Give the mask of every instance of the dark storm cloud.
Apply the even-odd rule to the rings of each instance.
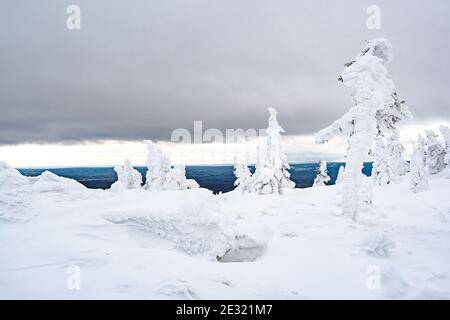
[[[448,1],[377,1],[382,10],[382,30],[376,31],[366,29],[366,8],[374,1],[214,1],[206,0],[172,1],[98,1],[23,1],[8,0],[0,2],[0,144],[30,142],[64,142],[99,139],[168,139],[174,128],[192,128],[193,120],[204,120],[203,128],[259,128],[265,126],[268,106],[277,107],[282,125],[289,134],[311,133],[331,122],[351,106],[348,92],[336,80],[345,63],[355,56],[363,45],[364,39],[385,36],[393,42],[395,59],[389,66],[390,75],[418,118],[433,118],[448,119],[450,71],[448,35],[450,27]],[[82,30],[66,30],[66,9],[69,4],[79,4],[82,15]]]

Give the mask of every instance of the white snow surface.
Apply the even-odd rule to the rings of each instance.
[[[18,176],[15,169],[0,165],[0,293],[0,298],[121,299],[339,299],[367,299],[450,298],[450,180],[442,174],[432,175],[429,180],[430,189],[416,194],[409,192],[408,176],[402,177],[399,183],[374,188],[374,206],[371,211],[360,213],[357,222],[341,215],[341,185],[302,189],[286,189],[283,195],[273,194],[267,195],[243,194],[239,191],[216,195],[204,189],[152,192],[145,190],[89,190],[73,181],[46,173],[31,182]],[[80,270],[80,289],[68,290],[67,282],[74,267]],[[380,287],[374,288],[371,284],[374,270],[379,270]]]

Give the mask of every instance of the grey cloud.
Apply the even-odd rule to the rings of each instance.
[[[28,142],[66,142],[106,139],[168,139],[174,128],[192,128],[194,120],[204,120],[204,128],[261,128],[266,126],[267,106],[277,107],[282,125],[290,135],[314,132],[331,122],[350,106],[349,92],[336,81],[345,63],[354,57],[367,39],[382,36],[389,38],[393,44],[395,59],[389,66],[390,75],[397,85],[400,94],[407,99],[417,119],[437,118],[449,119],[449,104],[450,62],[448,58],[450,22],[447,18],[450,7],[449,1],[377,1],[382,10],[382,30],[376,31],[366,29],[366,9],[373,1],[235,1],[183,0],[153,1],[91,1],[21,1],[7,0],[0,3],[0,145]],[[82,12],[82,30],[70,31],[65,28],[66,8],[69,4],[79,4]]]

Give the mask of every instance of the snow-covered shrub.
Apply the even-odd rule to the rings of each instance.
[[[191,179],[186,179],[185,165],[180,164],[174,166],[170,170],[167,175],[165,184],[164,185],[164,190],[181,190],[198,188],[199,186],[195,180]]]
[[[442,171],[445,167],[445,155],[446,153],[444,148],[433,131],[431,130],[425,131],[427,138],[426,147],[427,145],[426,154],[426,163],[428,170],[429,174],[436,174]]]
[[[395,176],[396,177],[405,175],[407,171],[407,163],[403,157],[403,153],[405,149],[399,139],[399,131],[394,129],[391,135],[388,140],[387,148],[389,156],[389,162]]]
[[[327,169],[327,162],[324,160],[320,160],[316,178],[315,179],[313,185],[313,187],[325,186],[327,182],[331,181],[330,180]]]
[[[148,152],[147,165],[148,170],[146,174],[146,182],[144,188],[151,191],[158,191],[163,190],[166,182],[167,176],[171,168],[169,159],[160,149],[156,144],[151,141],[147,141],[147,148]]]
[[[364,49],[352,62],[348,63],[339,79],[343,84],[352,90],[351,94],[354,105],[347,113],[328,127],[320,131],[316,136],[316,143],[324,143],[338,134],[344,134],[347,138],[349,147],[346,156],[347,160],[343,184],[343,213],[354,218],[364,202],[362,183],[363,176],[362,171],[364,161],[373,145],[375,139],[379,134],[380,130],[393,126],[405,116],[402,103],[395,93],[395,85],[387,76],[386,64],[392,59],[390,43],[385,39],[380,38],[369,41]],[[401,111],[396,112],[397,108]]]
[[[425,167],[425,141],[420,134],[418,140],[414,145],[414,149],[413,153],[411,157],[410,174],[410,188],[411,192],[415,193],[423,191],[429,189],[428,180],[426,176]]]
[[[290,174],[288,171],[290,168],[287,158],[283,150],[281,133],[285,131],[284,130],[277,121],[277,113],[275,109],[269,108],[270,117],[269,118],[269,125],[266,131],[266,137],[262,140],[262,144],[258,148],[260,154],[258,154],[258,160],[253,178],[253,184],[252,188],[259,194],[271,194],[275,193],[282,194],[283,188],[295,188],[295,183],[290,180]]]
[[[252,175],[247,165],[245,164],[239,163],[241,164],[235,164],[234,167],[234,174],[236,178],[234,185],[235,185],[237,190],[241,190],[242,193],[251,193],[252,191]]]
[[[342,183],[344,174],[345,174],[345,165],[341,165],[343,166],[340,166],[338,172],[335,183],[338,184]]]
[[[439,127],[439,129],[445,142],[445,149],[446,153],[445,158],[445,162],[448,168],[449,166],[450,168],[450,128],[447,126],[443,126],[443,125]]]
[[[123,166],[117,166],[113,169],[117,174],[118,178],[116,182],[112,184],[111,189],[114,190],[139,189],[140,189],[142,184],[142,176],[140,172],[133,168],[132,164],[131,164],[130,160],[126,159]]]
[[[151,141],[148,141],[148,155],[147,166],[148,170],[146,174],[146,183],[143,188],[151,191],[174,190],[180,190],[198,188],[199,186],[195,180],[191,179],[186,179],[185,172],[185,166],[181,164],[179,165],[175,165],[172,169],[169,157],[163,153],[157,145]]]
[[[395,181],[397,177],[392,166],[391,165],[389,153],[388,149],[383,140],[384,139],[378,138],[376,143],[375,152],[376,157],[373,163],[372,174],[374,180],[377,184],[381,186],[389,184],[393,181]]]

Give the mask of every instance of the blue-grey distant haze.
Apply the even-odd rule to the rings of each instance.
[[[0,5],[0,144],[13,144],[29,142],[65,142],[110,139],[169,139],[174,128],[192,128],[192,120],[204,120],[204,128],[262,128],[266,126],[267,107],[277,107],[280,121],[289,134],[310,134],[322,128],[338,117],[350,107],[349,92],[337,80],[345,62],[351,61],[364,45],[364,40],[382,36],[388,38],[393,45],[394,59],[388,67],[389,75],[396,84],[400,95],[407,99],[417,121],[430,119],[449,120],[450,48],[450,2],[445,0],[419,1],[330,1],[267,1],[203,0],[129,1],[107,0],[65,1],[1,0]],[[379,5],[382,11],[382,29],[377,31],[366,29],[366,8],[371,4]],[[71,3],[81,6],[81,30],[67,30],[66,25],[66,9]]]

